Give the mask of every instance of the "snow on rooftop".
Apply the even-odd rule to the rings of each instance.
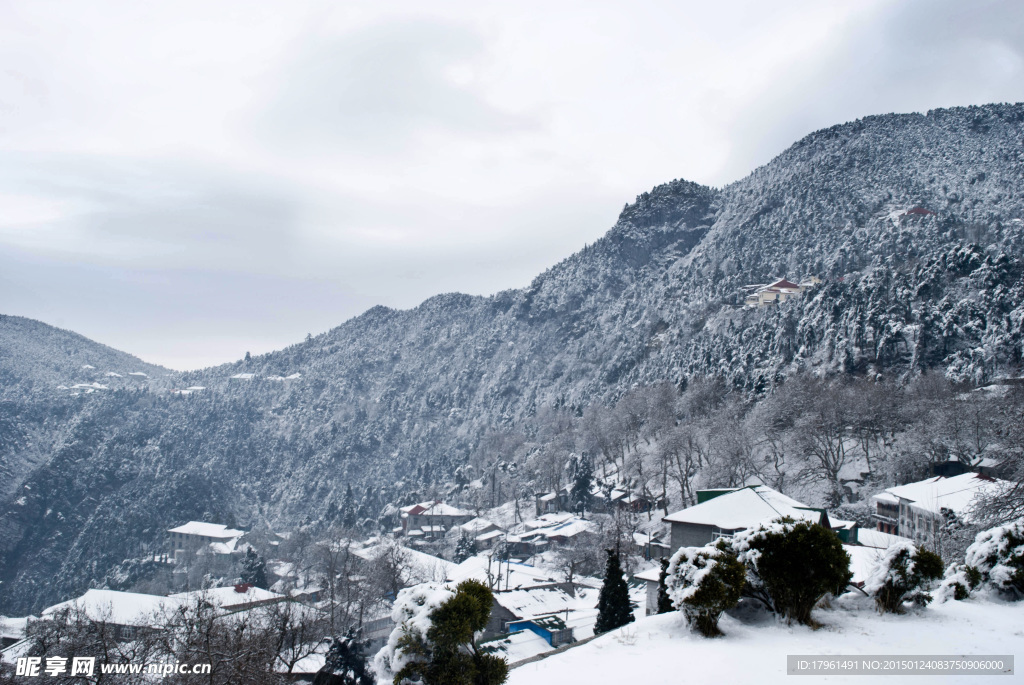
[[[511,664],[551,651],[552,647],[544,638],[530,630],[522,630],[481,643],[481,647],[487,652],[503,657]]]
[[[169,533],[177,533],[209,537],[211,538],[224,539],[236,538],[244,535],[244,531],[227,528],[225,525],[195,521],[190,521],[179,527],[168,530]]]
[[[104,390],[109,389],[109,386],[103,385],[97,382],[95,382],[88,384],[82,384],[82,383],[71,386],[72,389],[83,389],[100,390]]]
[[[114,378],[120,378],[124,377],[120,374],[115,372],[110,371],[112,372],[108,372],[104,375],[107,377]]]
[[[910,501],[915,507],[938,514],[944,508],[951,510],[959,515],[967,514],[975,497],[983,493],[991,493],[997,490],[1012,485],[1006,481],[991,478],[974,473],[966,473],[950,478],[939,476],[913,483],[889,488],[875,497],[876,500],[890,501],[889,497]]]
[[[499,563],[497,559],[489,559],[486,554],[472,556],[448,571],[449,582],[457,583],[470,579],[478,580],[497,589],[497,581],[500,574],[500,588],[519,589],[561,583],[559,579],[539,568],[515,562],[508,563],[504,562]]]
[[[251,586],[228,586],[173,594],[169,597],[182,600],[189,599],[198,599],[206,601],[214,605],[225,609],[262,603],[269,603],[284,600],[285,596],[271,591]],[[238,589],[244,589],[240,593]]]
[[[803,504],[766,486],[753,486],[744,488],[718,496],[705,502],[674,513],[664,517],[663,521],[716,526],[724,530],[734,530],[752,528],[760,523],[786,516],[799,520],[820,521],[820,512],[809,510]]]
[[[878,549],[885,549],[898,542],[903,542],[908,540],[908,538],[867,528],[859,528],[857,532],[857,542],[864,547],[870,547]]]
[[[250,380],[254,378],[255,374],[253,373],[240,373],[230,376],[230,379],[243,380]]]
[[[128,375],[131,376],[143,378],[148,378],[148,374],[147,374],[143,372],[135,371],[137,372],[129,372]]]
[[[660,582],[661,567],[660,565],[656,565],[639,573],[633,574],[635,579],[645,581]]]
[[[65,609],[79,609],[93,621],[124,625],[159,627],[164,622],[156,616],[166,610],[172,610],[182,602],[179,598],[109,590],[91,589],[80,597],[43,609],[42,616],[49,616]]]
[[[460,528],[468,534],[472,535],[481,531],[485,531],[496,527],[494,523],[486,519],[478,517],[471,520],[466,523],[461,525]]]
[[[548,513],[524,523],[525,529],[530,530],[544,528],[566,522],[574,518],[574,514],[566,512],[561,512],[557,513]]]
[[[552,587],[514,590],[493,593],[494,601],[519,618],[529,618],[577,609],[578,605],[577,600],[561,589]]]

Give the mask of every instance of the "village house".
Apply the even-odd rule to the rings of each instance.
[[[433,539],[443,536],[451,527],[464,525],[476,517],[473,513],[449,505],[441,501],[428,501],[400,508],[402,533],[408,536],[422,536]]]
[[[633,575],[634,579],[644,582],[645,586],[645,615],[650,616],[658,613],[658,596],[660,584],[661,567],[660,564]]]
[[[754,485],[741,488],[698,491],[698,504],[667,516],[661,519],[671,525],[670,550],[673,554],[679,547],[701,547],[722,537],[730,537],[739,532],[785,516],[798,521],[808,521],[832,528],[826,512],[822,509],[809,507],[764,485]]]
[[[223,525],[196,521],[190,521],[184,525],[168,530],[168,548],[170,557],[173,563],[180,564],[207,547],[213,555],[223,555],[232,556],[239,552],[238,543],[245,534],[245,531],[233,529]]]
[[[996,492],[1005,487],[1010,487],[1011,483],[976,473],[965,473],[949,478],[938,476],[921,481],[889,488],[872,498],[873,518],[879,531],[902,536],[922,545],[933,545],[938,532],[945,520],[944,510],[954,514],[966,522],[973,520],[973,504],[978,495]]]
[[[768,284],[749,285],[744,288],[745,293],[744,304],[751,307],[760,307],[778,304],[793,299],[801,297],[803,293],[821,283],[821,280],[813,276],[798,284],[783,278]]]
[[[79,612],[90,621],[104,624],[114,629],[114,639],[127,641],[135,638],[142,632],[154,632],[164,629],[166,622],[164,615],[180,606],[184,600],[180,598],[108,590],[90,589],[82,596],[44,609],[41,613],[43,619],[55,617],[66,611]]]
[[[276,604],[286,600],[286,596],[256,587],[247,583],[232,586],[206,589],[169,595],[173,599],[200,601],[225,613],[234,613],[272,604]]]

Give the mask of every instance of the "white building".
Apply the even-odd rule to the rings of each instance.
[[[1006,481],[975,473],[965,473],[951,478],[938,476],[917,482],[890,488],[872,497],[873,515],[878,530],[908,538],[919,544],[933,544],[938,530],[944,521],[943,510],[948,510],[967,522],[973,519],[973,503],[979,494],[990,494],[1012,485]]]
[[[756,485],[741,488],[698,492],[698,497],[708,497],[696,505],[666,516],[663,520],[671,525],[670,551],[673,553],[681,547],[698,547],[703,546],[721,537],[729,537],[736,533],[785,516],[798,521],[808,521],[821,524],[827,528],[832,527],[827,515],[823,509],[809,507],[764,485]]]
[[[177,564],[184,560],[186,554],[195,555],[205,548],[212,545],[210,552],[218,554],[233,554],[236,550],[237,543],[246,532],[239,530],[231,529],[223,525],[196,521],[191,521],[184,525],[168,530],[168,546],[171,556]]]

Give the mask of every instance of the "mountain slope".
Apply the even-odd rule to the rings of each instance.
[[[528,288],[482,297],[441,294],[406,312],[377,307],[322,335],[272,354],[167,379],[167,388],[206,387],[191,396],[134,387],[75,398],[62,425],[52,431],[45,455],[16,477],[19,487],[0,508],[0,612],[15,613],[74,593],[97,573],[146,550],[167,526],[193,517],[287,526],[324,517],[351,483],[360,495],[361,516],[375,518],[387,504],[413,497],[419,489],[450,480],[492,426],[513,426],[546,405],[576,408],[617,397],[635,384],[667,380],[681,385],[698,375],[720,375],[736,388],[763,392],[795,372],[899,375],[937,366],[956,378],[980,380],[1017,370],[1024,341],[1021,275],[1024,270],[1024,105],[993,105],[909,115],[881,115],[813,133],[746,178],[720,190],[676,180],[637,197],[605,237],[538,276]],[[825,282],[802,300],[771,309],[745,310],[739,286],[781,276],[817,275]]]

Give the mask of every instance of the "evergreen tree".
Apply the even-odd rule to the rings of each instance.
[[[345,528],[353,528],[356,523],[356,512],[355,508],[354,495],[350,484],[348,483],[341,510],[342,524]]]
[[[661,570],[659,578],[659,585],[657,599],[657,613],[661,614],[675,610],[668,592],[667,580],[669,563],[669,558],[663,557],[661,560]]]
[[[246,552],[242,565],[241,578],[243,583],[247,583],[262,589],[268,589],[268,583],[266,573],[266,564],[262,557],[250,546]]]
[[[586,455],[578,456],[573,454],[569,463],[571,486],[569,495],[570,503],[574,510],[582,516],[592,506],[593,498],[592,490],[594,478],[593,473],[593,466],[590,460]]]
[[[360,640],[358,631],[354,628],[350,628],[342,637],[332,639],[331,645],[326,658],[325,665],[318,671],[313,680],[313,685],[374,685],[375,679],[367,669],[367,659],[363,652],[366,644]]]
[[[618,554],[612,548],[605,551],[608,556],[605,578],[599,595],[598,608],[599,612],[594,630],[595,634],[607,632],[628,624],[634,620],[629,598],[627,585],[623,575]]]
[[[430,613],[430,625],[425,636],[414,630],[405,631],[398,641],[398,648],[415,659],[405,664],[394,677],[394,683],[421,682],[425,685],[502,685],[508,678],[508,665],[504,659],[482,651],[476,643],[475,634],[484,630],[490,617],[493,598],[491,590],[480,581],[468,580],[459,584],[454,595]]]
[[[454,553],[453,559],[456,563],[460,563],[464,561],[468,558],[476,554],[477,550],[475,541],[467,537],[460,537]]]

